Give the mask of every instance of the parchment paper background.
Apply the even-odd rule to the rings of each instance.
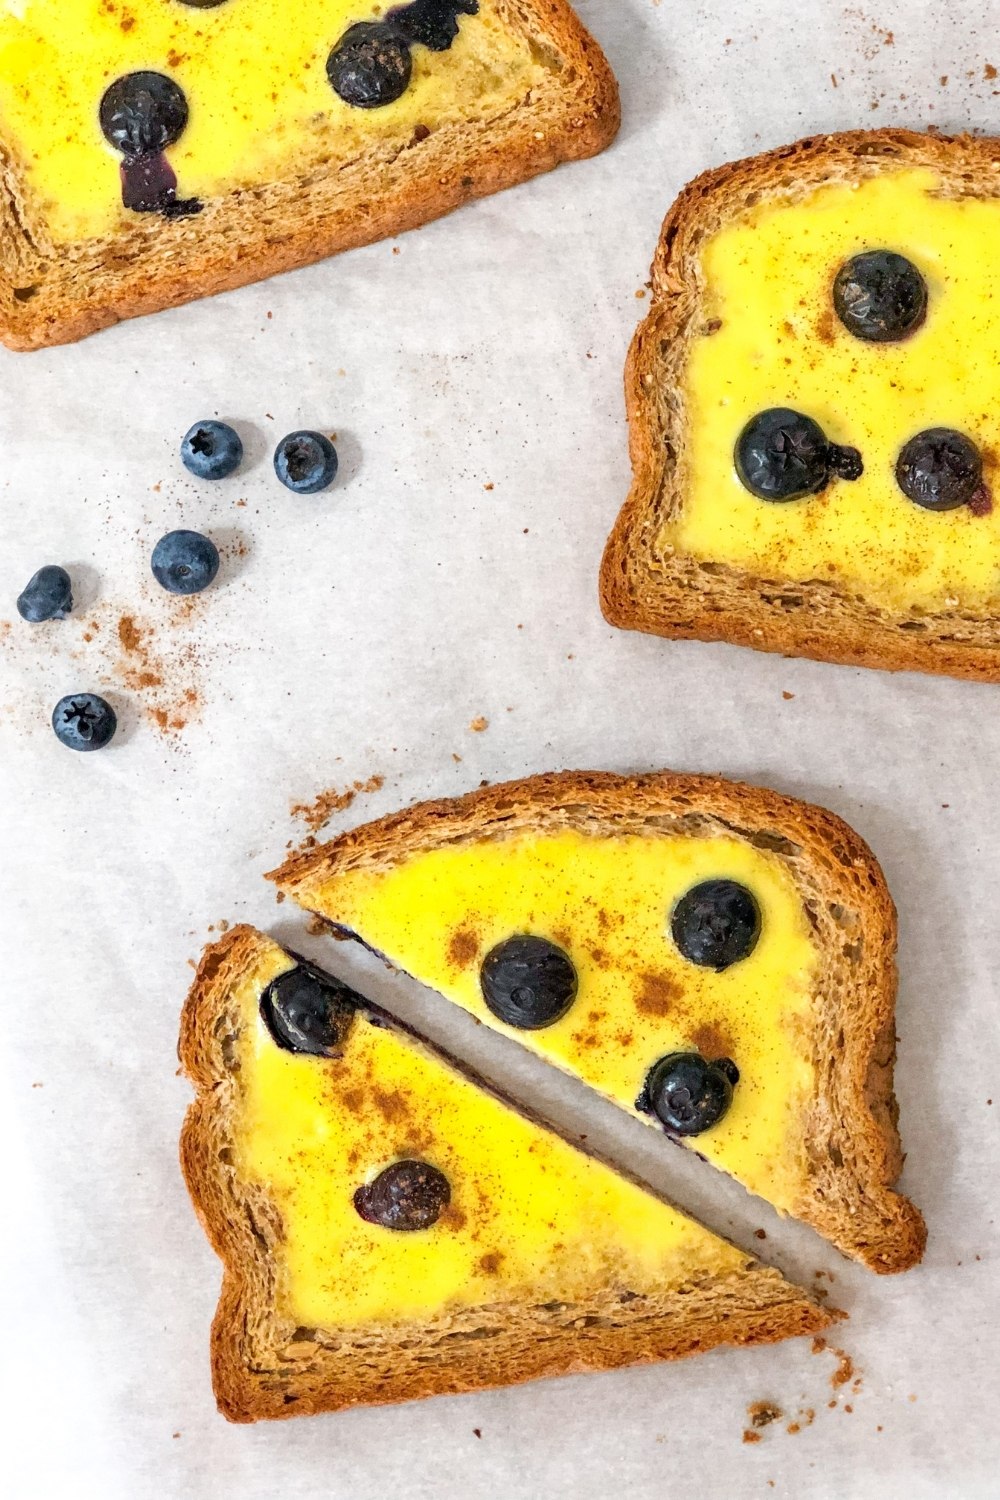
[[[385,1500],[706,1497],[1000,1497],[997,1354],[998,966],[998,689],[819,665],[615,633],[601,621],[595,593],[599,552],[628,482],[621,371],[661,218],[677,189],[699,169],[816,131],[874,124],[1000,129],[1000,11],[986,0],[890,0],[846,6],[833,0],[587,0],[580,6],[622,80],[625,128],[609,154],[479,205],[399,241],[50,352],[0,362],[0,709],[4,990],[0,1082],[4,1176],[0,1265],[0,1483],[8,1496],[157,1500]],[[832,1390],[836,1358],[799,1343],[611,1375],[246,1430],[226,1426],[211,1404],[206,1340],[220,1276],[179,1181],[175,1138],[190,1091],[175,1075],[175,1028],[193,957],[220,920],[252,919],[289,938],[298,923],[260,878],[305,831],[290,805],[377,775],[385,780],[331,825],[534,770],[579,767],[717,769],[823,802],[853,822],[881,857],[902,914],[899,1093],[908,1159],[904,1184],[926,1211],[931,1236],[924,1266],[903,1278],[877,1281],[786,1226],[757,1247],[803,1275],[831,1269],[830,1295],[852,1314],[839,1336],[862,1381]],[[163,530],[183,523],[223,540],[221,583],[185,609],[148,579],[148,549]],[[302,424],[338,432],[344,464],[336,490],[313,500],[291,497],[273,481],[268,454],[279,435]],[[187,425],[213,412],[237,421],[252,460],[243,474],[214,488],[187,481],[175,452]],[[123,731],[107,753],[73,757],[53,740],[47,716],[64,691],[104,688],[119,708]],[[67,623],[31,631],[15,617],[13,597],[39,563],[71,565],[80,607]],[[684,1173],[654,1137],[603,1116],[629,1158],[666,1186]],[[817,1415],[797,1436],[776,1422],[754,1446],[742,1443],[747,1403],[764,1397]],[[722,1226],[772,1221],[713,1177],[690,1190]],[[513,1049],[464,1027],[461,1044],[497,1075],[521,1075]],[[557,1095],[582,1130],[592,1111],[535,1068],[524,1089]]]

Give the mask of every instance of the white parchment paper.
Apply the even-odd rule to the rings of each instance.
[[[1000,1495],[996,1330],[1000,1321],[996,1219],[1000,1065],[997,1019],[998,689],[847,669],[615,633],[601,621],[595,593],[600,549],[629,482],[620,377],[660,221],[676,190],[699,169],[818,130],[882,124],[1000,129],[998,10],[989,0],[885,0],[848,6],[831,0],[589,0],[580,7],[621,77],[625,127],[613,150],[403,238],[273,282],[35,356],[0,355],[0,711],[1,873],[5,1004],[0,1036],[0,1108],[5,1176],[0,1254],[0,1472],[10,1497],[409,1500],[783,1496],[984,1500]],[[206,1348],[220,1271],[191,1212],[176,1166],[176,1136],[190,1090],[175,1074],[176,1023],[193,958],[218,922],[249,918],[289,939],[299,925],[260,877],[305,830],[290,805],[377,775],[385,782],[337,817],[332,828],[423,798],[547,768],[577,767],[717,769],[823,802],[855,824],[881,857],[902,914],[899,1093],[908,1157],[904,1184],[925,1210],[931,1232],[925,1264],[902,1278],[878,1280],[775,1224],[758,1247],[805,1276],[826,1267],[831,1297],[852,1315],[837,1337],[861,1379],[833,1388],[837,1357],[799,1342],[661,1367],[251,1429],[230,1428],[213,1410]],[[219,585],[186,608],[170,602],[147,577],[151,543],[176,524],[209,530],[226,553]],[[300,425],[338,433],[343,476],[329,495],[299,500],[276,486],[268,457],[277,437]],[[212,412],[236,421],[248,444],[246,471],[215,487],[188,481],[175,454],[186,426]],[[72,756],[54,741],[47,718],[59,695],[104,689],[120,710],[122,733],[100,756]],[[30,572],[50,560],[72,567],[80,606],[68,622],[29,631],[12,606]],[[463,1044],[499,1076],[520,1074],[514,1049],[464,1028]],[[746,1445],[746,1404],[765,1397],[788,1414]],[[653,1180],[663,1169],[653,1136],[634,1128],[627,1147]],[[526,1090],[561,1092],[534,1069]]]

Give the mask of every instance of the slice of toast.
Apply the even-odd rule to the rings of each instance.
[[[920,1212],[891,1188],[902,1167],[893,1084],[896,917],[875,856],[854,832],[831,813],[758,788],[697,775],[559,772],[408,809],[289,859],[271,878],[298,902],[480,1018],[656,1125],[646,1087],[659,1060],[682,1052],[738,1072],[727,1114],[690,1138],[699,1153],[779,1209],[807,1221],[846,1254],[883,1273],[906,1269],[921,1257],[925,1235]],[[536,1030],[516,1014],[512,1023],[487,997],[498,946],[523,935],[543,941],[576,979],[575,998],[557,1015],[543,1017]],[[682,952],[674,921],[687,894],[717,880],[731,882],[758,913],[752,951],[722,959]]]
[[[606,60],[564,0],[416,0],[390,7],[367,0],[223,0],[147,4],[122,12],[100,0],[27,0],[0,13],[0,340],[18,350],[74,340],[115,322],[241,285],[410,228],[565,162],[597,153],[615,136],[619,121],[618,92]]]
[[[881,130],[817,137],[707,172],[685,188],[666,217],[652,270],[652,306],[632,345],[625,379],[634,483],[606,547],[600,582],[602,608],[611,624],[670,637],[731,642],[764,650],[887,669],[911,669],[993,681],[1000,679],[1000,510],[991,497],[1000,476],[1000,426],[991,400],[1000,338],[1000,278],[993,249],[1000,228],[999,141]],[[784,408],[818,422],[826,441],[856,450],[864,471],[853,483],[836,476],[835,466],[802,475],[808,491],[783,503],[760,497],[741,481],[733,457],[746,426],[758,413]],[[856,332],[838,311],[837,272],[859,254],[886,250],[909,261],[923,285],[927,311],[902,327]],[[915,435],[944,427],[973,441],[981,473],[950,509],[930,509],[908,497],[898,477],[903,448]]]
[[[510,1105],[336,981],[319,990],[335,1040],[323,1056],[296,1053],[279,1044],[274,1017],[302,1016],[301,996],[275,999],[274,981],[320,977],[253,929],[238,926],[205,952],[183,1014],[179,1057],[199,1093],[184,1122],[180,1157],[196,1209],[225,1269],[211,1343],[214,1386],[220,1408],[232,1421],[250,1421],[490,1387],[545,1376],[679,1357],[723,1344],[759,1343],[824,1329],[839,1315]]]

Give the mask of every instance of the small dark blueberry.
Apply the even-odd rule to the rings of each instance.
[[[327,62],[327,75],[334,92],[346,103],[356,108],[371,109],[385,106],[400,98],[408,87],[412,74],[412,60],[409,45],[401,33],[382,22],[361,22],[350,27],[330,53]]]
[[[103,698],[90,692],[66,696],[57,703],[52,715],[52,726],[57,737],[64,746],[77,751],[86,752],[97,750],[107,745],[114,735],[117,727],[117,720],[114,710]]]
[[[170,593],[188,595],[200,592],[212,582],[218,572],[220,560],[218,550],[210,539],[196,532],[185,530],[176,530],[163,536],[154,547],[151,560],[152,571],[159,584]]]
[[[361,999],[352,989],[300,960],[297,967],[281,975],[268,986],[261,997],[260,1010],[262,1018],[276,1044],[285,1050],[317,1056],[338,1057]]]
[[[912,501],[924,508],[935,511],[946,511],[972,502],[982,487],[982,458],[976,445],[960,432],[945,428],[932,428],[918,434],[907,442],[899,454],[896,466],[896,479],[903,493]]]
[[[17,612],[27,622],[38,623],[54,619],[62,619],[72,610],[73,604],[71,582],[68,572],[59,565],[46,565],[36,571],[16,601]]]
[[[412,3],[391,10],[385,17],[386,23],[404,36],[411,43],[418,43],[434,51],[444,51],[449,49],[459,32],[458,15],[476,15],[479,10],[478,0],[412,0]]]
[[[926,317],[928,294],[926,283],[914,264],[899,254],[883,250],[863,252],[851,258],[840,267],[834,282],[833,299],[837,316],[848,331],[862,340],[879,343],[896,342],[907,338],[922,325]]]
[[[108,87],[101,101],[99,115],[102,132],[109,143],[128,159],[160,153],[177,141],[185,129],[188,119],[188,105],[183,91],[173,79],[153,71],[138,71],[121,76]]]
[[[732,1102],[733,1088],[740,1075],[732,1060],[724,1058],[711,1063],[697,1053],[676,1052],[661,1058],[650,1070],[635,1107],[642,1112],[654,1114],[669,1132],[683,1136],[697,1135],[717,1124],[727,1112]]]
[[[725,879],[714,879],[700,883],[689,890],[678,900],[672,911],[670,922],[673,939],[683,957],[696,965],[722,971],[749,956],[757,944],[761,929],[761,915],[759,905],[750,890],[736,881]]]
[[[180,451],[183,464],[194,476],[207,480],[221,480],[235,471],[243,459],[243,444],[237,432],[230,425],[214,420],[205,420],[194,425],[184,436]]]
[[[331,441],[321,433],[307,430],[290,433],[278,443],[274,456],[274,469],[280,482],[294,492],[307,495],[317,493],[329,487],[336,476],[339,464],[337,452]]]
[[[481,968],[481,989],[489,1010],[508,1025],[527,1030],[541,1029],[555,1023],[569,1010],[576,996],[578,984],[576,971],[568,955],[553,943],[535,936],[514,936],[498,944],[486,955]]]
[[[744,487],[760,499],[778,502],[791,501],[823,490],[833,474],[846,479],[857,479],[864,470],[858,449],[841,447],[830,443],[817,423],[811,418],[788,408],[770,408],[759,413],[746,424],[737,441],[734,457],[737,474]]]
[[[353,1199],[356,1210],[365,1221],[398,1231],[415,1231],[427,1229],[433,1225],[450,1202],[451,1192],[448,1180],[440,1170],[426,1162],[404,1159],[387,1167],[370,1183],[357,1188]]]

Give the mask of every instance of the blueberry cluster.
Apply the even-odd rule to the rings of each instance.
[[[274,470],[280,482],[295,493],[304,494],[320,493],[331,485],[337,474],[339,462],[335,447],[328,437],[316,431],[300,430],[287,435],[278,443],[273,456]],[[243,444],[236,431],[230,425],[214,420],[207,420],[193,425],[181,442],[181,458],[186,468],[198,478],[211,481],[221,480],[236,471],[243,459]]]
[[[162,536],[151,553],[151,570],[156,580],[168,593],[184,596],[200,593],[212,583],[219,572],[220,554],[212,539],[192,530],[177,529]],[[280,482],[297,494],[315,494],[329,487],[338,472],[338,456],[332,441],[322,433],[298,430],[280,440],[272,461]],[[94,693],[70,694],[58,703],[51,718],[54,731],[63,745],[79,751],[91,751],[107,745],[115,734],[118,720],[110,704]],[[188,471],[205,480],[220,480],[235,472],[243,458],[243,444],[237,432],[226,423],[208,419],[193,426],[181,441],[181,459]],[[17,611],[24,620],[33,624],[64,619],[73,609],[72,581],[65,567],[51,563],[38,569],[17,598]]]
[[[830,443],[813,418],[788,408],[769,408],[752,417],[737,440],[734,456],[736,472],[744,487],[758,498],[773,502],[793,501],[822,491],[834,477],[855,481],[864,471],[859,450]],[[840,267],[833,284],[833,308],[845,329],[863,342],[884,344],[900,342],[915,333],[927,319],[928,293],[926,282],[912,262],[894,252],[876,249],[853,256]],[[977,515],[991,509],[990,494],[984,483],[982,455],[976,444],[964,433],[937,426],[910,437],[898,455],[894,474],[903,495],[926,510],[945,511],[967,505]]]

